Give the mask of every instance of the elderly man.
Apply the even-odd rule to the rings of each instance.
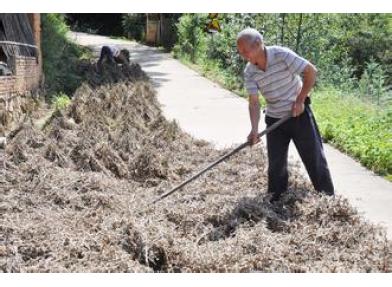
[[[248,28],[240,32],[237,37],[237,45],[240,55],[248,61],[244,71],[244,78],[245,86],[249,94],[249,108],[251,124],[251,131],[247,139],[252,145],[258,142],[258,125],[260,117],[260,108],[258,94],[259,90],[267,102],[265,121],[268,127],[286,115],[293,115],[289,120],[267,135],[267,147],[269,164],[268,171],[268,192],[272,195],[271,202],[279,200],[281,194],[287,190],[288,182],[287,164],[289,143],[292,139],[304,164],[315,189],[328,195],[334,195],[334,189],[324,152],[322,142],[314,116],[309,106],[310,102],[309,93],[314,85],[317,71],[314,65],[287,48],[278,46],[264,46],[263,37],[256,29]],[[303,82],[300,78],[299,74],[303,74]]]

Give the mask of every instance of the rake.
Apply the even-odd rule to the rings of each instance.
[[[248,141],[243,143],[229,152],[225,154],[215,161],[203,169],[192,176],[175,187],[169,191],[163,194],[150,203],[153,204],[167,197],[183,187],[197,178],[223,161],[230,157],[249,145],[251,144]],[[261,132],[259,133],[257,137],[259,138],[269,133],[285,122],[292,117],[291,116],[291,115],[282,118]]]

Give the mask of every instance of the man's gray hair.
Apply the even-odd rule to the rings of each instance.
[[[256,42],[258,41],[262,43],[263,41],[263,36],[260,32],[253,28],[248,27],[248,28],[243,29],[242,31],[238,33],[237,38],[237,42],[243,39],[248,42],[247,43],[251,44]]]

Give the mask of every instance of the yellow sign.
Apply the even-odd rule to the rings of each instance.
[[[218,13],[209,13],[209,19],[206,25],[206,32],[210,33],[214,33],[222,31],[221,30],[218,18]]]

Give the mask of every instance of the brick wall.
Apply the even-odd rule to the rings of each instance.
[[[9,130],[23,118],[23,114],[28,110],[28,104],[31,100],[31,94],[39,89],[41,75],[40,66],[35,57],[15,57],[15,74],[11,76],[0,76],[0,137],[4,135],[5,130]]]

